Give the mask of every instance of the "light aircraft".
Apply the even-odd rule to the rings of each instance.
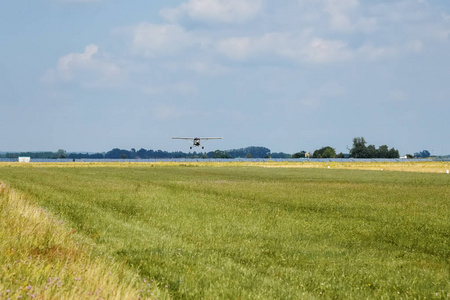
[[[183,139],[191,142],[192,144],[192,146],[190,146],[190,150],[191,149],[194,147],[199,147],[200,145],[204,150],[204,146],[201,146],[201,141],[202,140],[220,139],[224,139],[221,137],[201,137],[203,138],[197,137],[174,137],[171,139]]]

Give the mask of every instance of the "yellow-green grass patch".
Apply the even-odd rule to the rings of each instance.
[[[76,233],[76,229],[70,229],[64,222],[57,219],[49,212],[39,207],[30,201],[24,193],[18,192],[0,183],[0,299],[28,299],[32,298],[41,299],[136,299],[143,297],[150,299],[155,298],[167,298],[166,293],[161,293],[156,283],[148,279],[146,283],[135,271],[131,271],[124,263],[117,262],[114,258],[95,250],[95,245],[87,239]]]

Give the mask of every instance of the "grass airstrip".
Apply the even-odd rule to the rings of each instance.
[[[276,162],[254,163],[198,163],[0,163],[0,299],[224,299],[450,299],[450,185],[449,162],[392,163],[286,163]]]

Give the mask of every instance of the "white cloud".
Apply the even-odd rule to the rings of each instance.
[[[356,51],[360,58],[364,60],[373,61],[381,59],[390,58],[394,57],[399,54],[399,49],[395,47],[388,46],[382,47],[373,46],[372,44],[367,43],[362,46],[358,49]]]
[[[364,2],[360,4],[359,0],[298,0],[300,7],[298,17],[301,20],[306,20],[309,25],[316,29],[321,29],[329,33],[334,32],[345,33],[350,34],[356,32],[371,33],[376,31],[379,25],[377,17],[373,15],[368,14],[364,9],[366,6]]]
[[[181,109],[177,106],[171,105],[161,105],[156,107],[152,109],[152,114],[155,119],[159,121],[173,121],[181,118],[185,115],[190,113]]]
[[[90,68],[96,64],[93,59],[92,56],[98,52],[98,47],[92,44],[87,46],[86,47],[84,53],[73,53],[60,58],[58,62],[57,69],[60,73],[63,79],[67,80],[72,79],[72,70],[79,68]]]
[[[414,40],[407,43],[406,48],[408,50],[412,52],[417,53],[421,52],[423,49],[423,42],[419,40]]]
[[[421,23],[428,21],[426,20],[434,19],[435,17],[429,7],[424,3],[420,3],[420,1],[410,0],[403,0],[401,1],[383,2],[370,6],[371,13],[379,17],[383,22],[387,26],[393,24],[387,24],[391,22],[400,25],[404,26],[408,24]]]
[[[357,0],[298,0],[298,20],[308,15],[308,21],[297,23],[297,27],[293,27],[293,23],[284,23],[278,28],[280,19],[274,18],[271,26],[255,27],[246,24],[245,31],[236,31],[231,27],[220,27],[197,24],[192,31],[176,23],[160,24],[142,23],[130,29],[132,53],[147,58],[159,58],[162,63],[172,71],[189,70],[205,74],[229,73],[231,67],[224,67],[226,63],[222,57],[241,62],[260,61],[267,60],[274,63],[281,59],[298,63],[323,64],[352,61],[375,61],[394,58],[403,55],[420,53],[429,45],[415,22],[424,22],[432,14],[416,10],[420,8],[429,9],[413,0],[404,0],[393,3],[387,2],[371,4]],[[262,0],[189,0],[174,8],[162,9],[161,14],[169,20],[176,21],[188,17],[192,19],[214,22],[238,22],[256,17],[262,10]],[[449,31],[440,26],[427,25],[424,30],[429,40],[433,37],[442,41],[448,40]],[[265,23],[272,16],[269,8],[265,13]],[[268,8],[277,4],[265,3]],[[427,24],[433,24],[429,18]],[[295,6],[289,5],[291,11]],[[390,33],[395,31],[400,34]]]
[[[332,40],[311,36],[311,31],[307,29],[296,33],[284,32],[271,32],[258,36],[230,36],[221,38],[212,35],[207,31],[188,31],[178,24],[156,24],[142,23],[131,30],[133,53],[147,58],[164,57],[171,57],[178,60],[177,56],[183,54],[183,61],[191,60],[192,64],[181,63],[182,66],[205,73],[205,66],[215,66],[215,74],[225,71],[221,64],[214,61],[218,54],[237,61],[248,61],[257,58],[280,58],[295,61],[301,63],[330,63],[349,60],[353,56],[352,51],[343,40]],[[203,64],[199,58],[198,53],[202,53],[209,58],[209,62]]]
[[[303,34],[294,35],[287,33],[270,33],[260,37],[252,38],[246,37],[232,38],[226,39],[220,42],[218,48],[219,52],[232,59],[240,60],[249,59],[258,56],[275,56],[299,62],[310,63],[329,63],[351,59],[352,54],[345,42],[337,40],[327,40],[316,37],[307,37]]]
[[[154,57],[162,55],[171,55],[178,54],[181,50],[194,44],[195,37],[189,34],[182,26],[170,24],[162,24],[162,25],[146,23],[141,23],[133,29],[132,38],[132,48],[134,53],[142,55],[146,57]]]
[[[326,40],[319,38],[314,38],[307,46],[302,52],[304,58],[307,62],[326,63],[338,61],[342,61],[350,59],[352,55],[345,42],[338,40],[332,41]]]
[[[325,10],[330,16],[330,25],[332,29],[345,31],[353,29],[353,25],[349,14],[357,8],[359,4],[357,0],[325,0]]]
[[[360,17],[355,23],[353,29],[360,32],[367,34],[376,32],[379,28],[379,23],[378,18],[374,17]]]
[[[232,59],[241,60],[247,59],[251,53],[256,51],[254,43],[249,37],[230,37],[219,42],[218,47],[219,52],[223,53],[223,54]]]
[[[222,75],[230,72],[230,68],[224,65],[218,64],[213,62],[207,61],[197,60],[199,61],[191,61],[187,63],[187,64],[182,67],[184,67],[189,70],[193,71],[197,73],[211,76],[218,75]]]
[[[192,95],[197,93],[197,87],[193,84],[189,82],[180,82],[172,84],[156,85],[146,85],[146,86],[142,88],[142,93],[146,95],[152,96],[168,94],[169,94]]]
[[[450,29],[442,28],[438,28],[432,32],[429,33],[429,36],[435,39],[436,41],[443,42],[447,43],[450,42]]]
[[[72,53],[62,57],[58,60],[57,67],[46,72],[43,77],[42,80],[47,83],[55,83],[59,81],[63,81],[67,82],[72,81],[76,81],[86,87],[112,86],[116,86],[120,83],[122,83],[126,76],[122,68],[117,64],[105,58],[99,58],[95,57],[98,51],[98,46],[92,44],[85,47],[85,51],[81,53]]]
[[[322,100],[319,98],[311,97],[307,97],[302,99],[301,98],[300,102],[303,107],[311,109],[315,109],[319,108],[322,103]]]
[[[176,21],[186,16],[191,19],[209,22],[225,23],[244,22],[254,18],[262,9],[262,0],[190,0],[187,2],[183,3],[179,6],[175,8],[165,8],[160,12],[163,17],[172,22]]]

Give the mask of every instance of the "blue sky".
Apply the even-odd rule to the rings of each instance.
[[[188,143],[170,139],[174,136],[223,136],[223,140],[206,142],[207,150],[240,148],[250,146],[265,146],[276,152],[312,151],[324,146],[331,146],[344,153],[354,137],[363,136],[369,144],[394,146],[402,155],[427,149],[434,154],[450,154],[450,2],[446,0],[400,0],[380,1],[346,0],[192,0],[179,1],[57,0],[16,0],[3,2],[0,14],[0,151],[35,151],[64,149],[68,151],[107,151],[115,147],[126,149],[136,148],[189,151]]]

